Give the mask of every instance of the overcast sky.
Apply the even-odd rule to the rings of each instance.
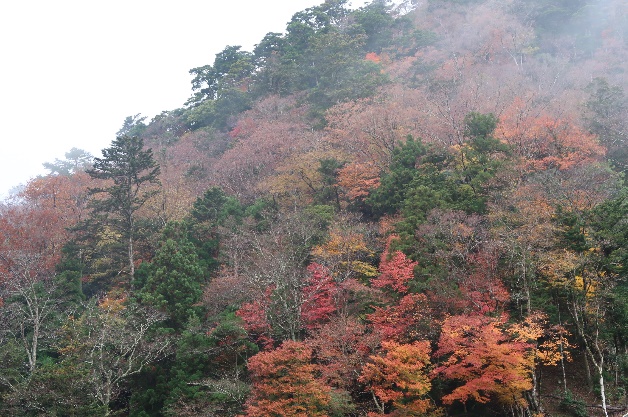
[[[191,93],[189,69],[212,63],[215,55],[228,45],[242,45],[248,51],[269,32],[283,32],[287,23],[295,12],[320,4],[324,0],[233,0],[229,1],[197,0],[110,0],[106,1],[66,0],[13,0],[0,3],[0,197],[4,197],[9,189],[45,172],[41,163],[64,158],[64,154],[73,147],[84,149],[96,156],[113,140],[125,117],[140,113],[149,119],[162,111],[181,107]],[[364,5],[364,0],[352,0],[353,7]]]

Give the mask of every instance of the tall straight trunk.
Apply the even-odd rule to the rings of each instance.
[[[600,358],[599,363],[595,358],[592,352],[587,345],[587,351],[591,357],[591,359],[598,373],[600,389],[600,394],[602,403],[602,407],[604,412],[605,417],[608,417],[608,414],[606,402],[605,387],[603,367],[604,364],[603,359],[604,359],[602,354],[600,351]]]
[[[606,402],[605,388],[604,383],[603,369],[599,369],[599,378],[601,397],[603,410],[606,417],[608,417],[608,414]]]
[[[583,351],[584,362],[586,374],[587,385],[591,390],[593,387],[593,379],[589,363],[589,358],[585,349]]]
[[[129,227],[128,234],[129,238],[128,239],[128,253],[129,269],[130,281],[131,285],[133,284],[135,268],[134,265],[134,239],[133,241],[134,233],[134,223],[132,214],[128,214],[128,229]]]
[[[27,352],[28,359],[29,365],[29,372],[32,376],[35,370],[37,362],[38,346],[38,341],[40,334],[40,327],[39,318],[37,314],[33,322],[33,332],[32,339],[30,347],[28,345],[28,339],[23,325],[21,331],[22,332],[21,336],[24,341],[25,348]]]
[[[602,403],[602,407],[605,417],[608,417],[608,412],[606,402],[604,374],[604,353],[599,344],[599,328],[595,329],[590,340],[586,337],[583,319],[580,315],[578,306],[574,300],[572,307],[573,307],[572,314],[575,320],[576,328],[583,342],[585,353],[584,357],[588,372],[589,371],[588,366],[587,355],[598,372],[598,380],[600,387],[600,394]]]
[[[532,373],[533,384],[533,388],[531,393],[528,399],[529,407],[535,412],[541,411],[540,400],[540,395],[539,382],[536,375],[536,370],[533,370]]]
[[[528,271],[527,264],[528,260],[526,254],[527,256],[527,248],[523,250],[522,271],[525,290],[526,304],[526,313],[527,315],[531,314],[532,309],[531,304],[531,292],[530,288],[531,284],[529,281],[530,277],[528,275]]]
[[[134,258],[133,243],[133,239],[131,236],[129,237],[128,248],[129,268],[131,281],[133,281],[135,268],[134,270]]]
[[[562,372],[563,386],[564,393],[567,394],[567,390],[566,373],[564,359],[565,361],[565,355],[564,351],[563,338],[561,337],[559,346],[560,352],[560,363]],[[562,322],[560,312],[560,304],[558,307],[558,316],[559,324],[562,328]],[[586,354],[585,356],[585,362],[586,360]]]

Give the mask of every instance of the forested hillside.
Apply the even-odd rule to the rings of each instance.
[[[283,33],[268,33],[251,52],[230,44],[205,66],[193,68],[190,100],[151,119],[129,115],[109,147],[95,158],[77,148],[45,166],[50,174],[34,179],[0,206],[0,416],[243,416],[247,417],[504,416],[623,416],[628,414],[628,195],[625,180],[628,162],[628,4],[622,0],[423,0],[397,5],[381,0],[352,11],[345,0],[329,0],[294,15]]]

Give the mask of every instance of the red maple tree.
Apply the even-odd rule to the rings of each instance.
[[[372,286],[378,288],[389,287],[399,293],[406,293],[408,289],[407,283],[414,278],[414,268],[418,263],[409,259],[405,254],[399,251],[390,252],[391,241],[397,236],[390,236],[385,249],[381,256],[380,266],[379,264],[380,275],[370,281]]]

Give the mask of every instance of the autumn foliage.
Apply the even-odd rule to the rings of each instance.
[[[371,283],[374,287],[379,288],[387,287],[399,293],[406,293],[408,290],[408,282],[414,278],[414,268],[418,263],[410,260],[403,252],[399,251],[390,252],[390,247],[392,240],[396,237],[392,236],[388,240],[386,248],[382,254],[379,267],[380,275],[372,279]]]
[[[401,298],[397,304],[393,304],[386,307],[374,307],[375,311],[367,316],[374,329],[385,340],[400,341],[409,341],[424,338],[429,332],[429,328],[431,323],[428,299],[424,294],[407,294]]]
[[[381,356],[371,356],[371,362],[364,367],[360,380],[382,401],[381,412],[385,409],[384,405],[391,403],[396,410],[392,413],[387,413],[396,416],[424,415],[433,408],[432,401],[425,396],[431,389],[430,368],[430,346],[428,341],[400,344],[393,342],[383,342],[382,347],[385,354]]]
[[[272,351],[260,353],[250,359],[248,368],[253,381],[252,394],[247,403],[245,416],[252,417],[282,416],[291,417],[327,417],[325,409],[329,402],[330,388],[316,380],[314,376],[314,366],[311,362],[312,350],[305,344],[300,342],[286,341],[278,348]]]
[[[258,343],[267,349],[272,349],[273,345],[272,329],[267,317],[267,311],[269,307],[270,300],[272,293],[272,287],[270,287],[264,292],[264,296],[247,303],[244,303],[235,314],[242,319],[244,327],[254,339]]]
[[[436,355],[445,359],[434,369],[435,375],[439,375],[446,379],[462,382],[453,391],[443,397],[443,403],[450,404],[456,401],[467,403],[470,399],[484,404],[492,399],[507,404],[524,403],[523,393],[532,389],[531,371],[532,365],[526,355],[526,350],[531,347],[525,342],[510,339],[509,335],[503,328],[505,323],[500,319],[477,315],[469,316],[454,316],[446,319],[443,325]]]
[[[628,232],[626,77],[628,70],[625,1],[526,0],[374,1],[355,9],[343,0],[321,2],[294,15],[282,33],[268,33],[250,52],[228,45],[211,64],[192,69],[192,97],[180,108],[157,115],[150,122],[138,115],[126,119],[121,133],[152,150],[157,166],[144,194],[119,193],[107,184],[134,178],[90,178],[88,157],[49,165],[52,174],[34,178],[0,204],[0,415],[75,415],[299,417],[490,415],[542,417],[567,413],[557,407],[583,403],[591,414],[626,413],[628,382]],[[122,216],[110,209],[123,200],[133,206],[128,228],[122,230]],[[193,293],[171,271],[193,271]],[[142,357],[130,377],[121,367]],[[108,312],[112,322],[103,328],[100,316]],[[88,190],[109,190],[105,200]],[[101,360],[111,347],[116,360]]]
[[[512,148],[522,159],[523,168],[528,171],[539,171],[553,168],[560,170],[565,170],[600,160],[605,153],[605,149],[599,144],[597,138],[580,127],[571,120],[564,120],[544,114],[534,116],[527,114],[521,114],[521,101],[517,98],[508,110],[503,115],[498,128],[497,137],[509,144]]]
[[[331,316],[335,313],[337,308],[335,297],[338,291],[337,285],[328,270],[321,265],[313,263],[308,268],[308,272],[312,275],[303,291],[303,297],[304,301],[301,313],[305,328],[312,329],[318,327],[323,323],[331,319]]]

